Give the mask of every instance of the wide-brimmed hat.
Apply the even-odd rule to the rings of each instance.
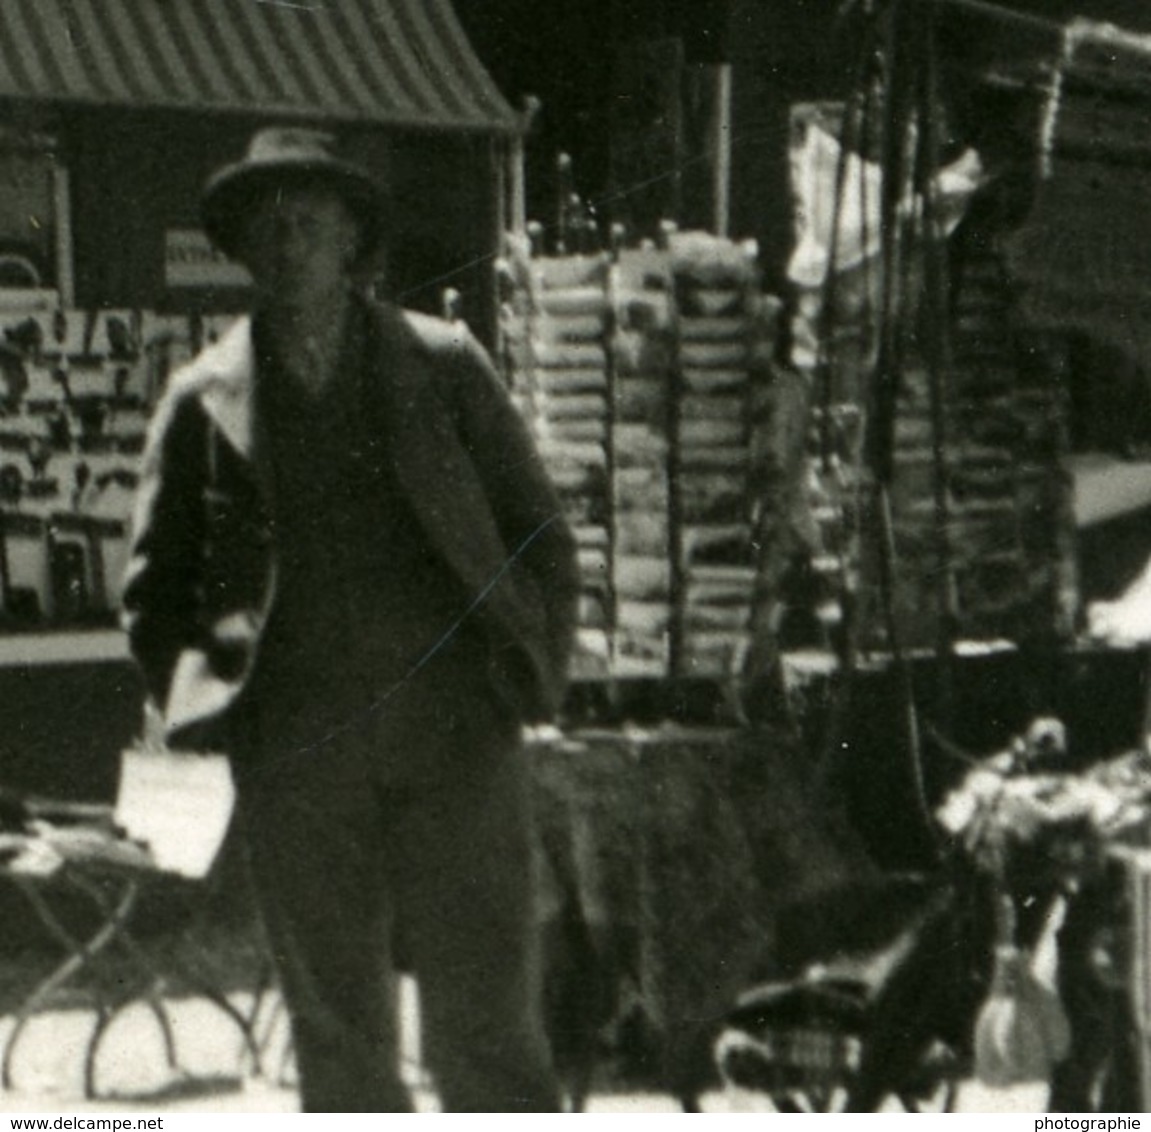
[[[340,193],[361,226],[361,242],[357,264],[361,264],[377,250],[385,236],[385,189],[365,167],[338,155],[335,136],[319,129],[300,127],[273,127],[260,130],[252,138],[243,158],[220,169],[208,179],[201,197],[201,219],[210,238],[228,256],[236,258],[250,210],[263,198],[267,190],[289,185],[319,185]]]

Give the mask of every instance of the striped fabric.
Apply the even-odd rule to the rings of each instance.
[[[514,132],[517,119],[475,56],[447,0],[0,0],[0,98],[249,112],[370,121],[414,128]]]

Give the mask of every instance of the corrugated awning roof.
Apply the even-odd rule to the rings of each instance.
[[[476,57],[447,0],[0,0],[0,98],[316,117],[377,122],[404,127],[513,133],[518,120]]]

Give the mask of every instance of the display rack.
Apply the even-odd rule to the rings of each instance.
[[[78,310],[56,305],[50,293],[13,294],[0,307],[0,586],[0,618],[8,632],[108,627],[113,623],[126,559],[128,527],[149,415],[170,371],[219,334],[229,316],[181,316],[138,310]]]
[[[757,460],[762,452],[778,302],[760,291],[752,247],[701,234],[670,233],[665,245],[565,256],[533,256],[511,242],[501,355],[509,387],[532,432],[576,532],[583,575],[575,674],[582,679],[728,678],[740,670],[750,642],[756,582]]]

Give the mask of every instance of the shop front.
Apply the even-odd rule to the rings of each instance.
[[[240,154],[254,129],[275,121],[332,128],[389,186],[396,234],[376,286],[409,306],[438,309],[445,287],[463,295],[463,313],[481,336],[494,334],[492,260],[498,246],[504,153],[520,125],[472,53],[447,2],[361,0],[322,7],[208,3],[164,6],[151,0],[0,2],[0,98],[6,122],[0,133],[0,343],[3,413],[0,423],[0,771],[7,786],[67,797],[107,797],[114,787],[117,753],[140,729],[140,690],[115,621],[138,458],[151,408],[170,370],[215,336],[245,301],[246,274],[213,250],[199,226],[197,197],[208,173]]]

